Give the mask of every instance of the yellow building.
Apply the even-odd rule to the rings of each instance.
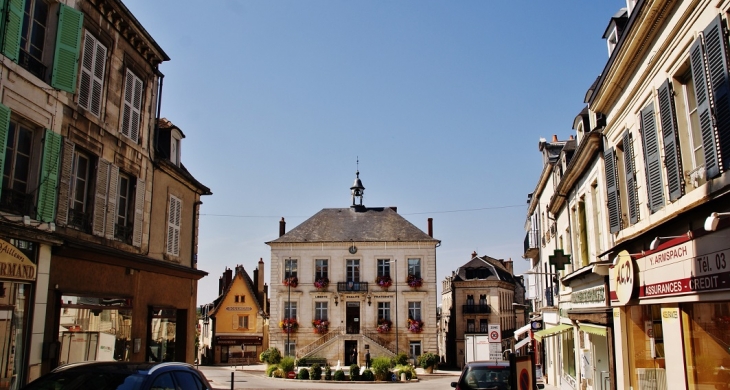
[[[227,267],[219,281],[219,297],[213,302],[213,308],[210,313],[213,323],[212,348],[214,353],[213,360],[214,364],[226,364],[247,363],[258,361],[259,354],[268,348],[268,303],[267,292],[268,288],[264,283],[264,263],[261,259],[258,264],[258,268],[253,271],[253,280],[247,273],[242,265],[235,266],[235,273]]]

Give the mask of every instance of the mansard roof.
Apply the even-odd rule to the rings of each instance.
[[[467,269],[474,269],[487,268],[487,275],[479,280],[498,280],[515,284],[515,279],[500,260],[485,255],[483,256],[475,256],[469,261],[455,270],[454,279],[463,281],[475,279],[467,279],[466,274]]]

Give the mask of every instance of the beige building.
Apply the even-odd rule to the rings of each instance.
[[[427,351],[436,353],[437,349],[436,337],[437,333],[436,310],[438,303],[436,289],[436,249],[440,242],[432,237],[431,219],[427,235],[398,214],[395,207],[374,208],[362,206],[363,186],[358,176],[352,188],[352,207],[346,208],[324,209],[287,233],[283,219],[280,226],[280,237],[267,243],[271,248],[271,302],[270,345],[290,355],[324,359],[332,365],[364,364],[365,351],[369,349],[372,357],[391,356],[397,351],[415,357]]]
[[[0,242],[14,258],[5,262],[20,261],[28,272],[2,275],[0,281],[5,286],[3,324],[7,337],[0,338],[0,388],[16,388],[67,361],[100,358],[75,349],[74,345],[93,341],[116,360],[173,360],[193,362],[194,356],[197,281],[207,273],[197,270],[197,215],[201,197],[211,191],[192,177],[181,163],[180,147],[184,134],[167,120],[158,125],[162,73],[158,65],[170,59],[127,8],[119,0],[5,1],[0,1],[2,13],[2,55],[0,59],[0,167],[5,173],[0,194]]]
[[[501,352],[513,348],[512,337],[517,329],[525,325],[524,306],[524,288],[521,283],[513,274],[513,264],[511,260],[495,259],[485,255],[479,257],[475,251],[470,260],[458,268],[442,282],[441,313],[442,345],[438,346],[442,361],[450,366],[463,367],[466,357],[465,334],[479,334],[488,335],[491,326],[497,325],[501,343]]]

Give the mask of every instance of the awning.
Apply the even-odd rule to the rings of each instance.
[[[524,326],[515,330],[514,335],[515,340],[518,340],[518,336],[519,336],[524,333],[525,333],[530,330],[531,324],[532,323],[529,323]]]
[[[534,338],[540,341],[543,337],[547,337],[555,335],[559,333],[573,328],[573,325],[564,324],[560,324],[556,326],[533,333]]]
[[[524,346],[530,342],[531,340],[530,338],[526,338],[522,340],[515,344],[514,349],[516,350]]]
[[[584,332],[605,337],[607,334],[607,328],[604,326],[589,324],[580,323],[579,325],[579,329]]]

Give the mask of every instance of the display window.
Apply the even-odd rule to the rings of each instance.
[[[662,390],[667,390],[666,375],[666,369],[661,311],[661,305],[628,306],[628,332],[630,376],[631,385],[635,388],[643,389],[648,388]]]
[[[684,347],[688,389],[727,389],[730,383],[730,302],[717,302],[715,303],[690,303],[681,305],[682,312]]]
[[[151,318],[149,326],[150,333],[148,341],[147,356],[147,361],[162,362],[175,361],[176,351],[176,336],[177,310],[169,308],[152,308],[151,313]]]

